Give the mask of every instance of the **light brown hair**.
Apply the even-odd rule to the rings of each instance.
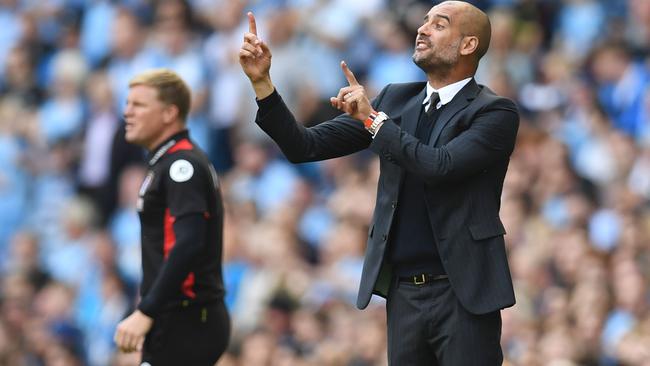
[[[186,121],[189,111],[191,103],[191,93],[189,88],[186,83],[182,80],[178,74],[171,70],[162,68],[149,70],[135,76],[129,83],[129,88],[139,85],[143,85],[157,89],[158,99],[163,103],[169,105],[175,105],[179,111],[179,116],[182,121]]]

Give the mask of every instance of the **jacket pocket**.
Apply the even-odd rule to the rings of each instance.
[[[498,217],[495,218],[487,219],[479,223],[472,224],[469,226],[469,230],[473,239],[477,241],[499,236],[505,235],[506,231],[503,225]]]

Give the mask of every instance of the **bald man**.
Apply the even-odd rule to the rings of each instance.
[[[273,138],[291,162],[315,161],[343,156],[368,148],[380,158],[380,173],[373,221],[369,224],[368,240],[357,304],[361,310],[367,306],[373,293],[387,298],[388,356],[391,365],[500,365],[503,360],[500,344],[501,324],[500,309],[514,305],[515,300],[503,238],[505,231],[499,217],[500,199],[504,178],[515,142],[519,121],[517,109],[513,102],[476,83],[473,76],[490,43],[490,22],[485,13],[465,2],[447,1],[432,8],[425,16],[416,38],[413,60],[426,74],[428,82],[388,84],[372,102],[345,63],[340,64],[349,84],[331,98],[331,105],[345,113],[308,129],[297,122],[274,87],[270,77],[271,51],[257,34],[254,16],[249,12],[249,28],[240,51],[240,63],[255,89],[259,108],[256,123]]]

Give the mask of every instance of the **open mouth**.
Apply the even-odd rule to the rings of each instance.
[[[420,50],[424,49],[429,48],[429,43],[425,41],[421,40],[417,40],[415,46],[416,50]]]

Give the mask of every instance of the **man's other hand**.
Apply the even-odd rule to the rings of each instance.
[[[364,87],[360,85],[356,78],[345,62],[341,61],[341,67],[349,85],[345,87],[341,88],[337,96],[329,99],[332,106],[348,114],[354,118],[362,122],[366,120],[373,111],[370,101],[368,98]]]
[[[140,311],[138,309],[117,325],[116,331],[114,336],[114,340],[118,348],[123,352],[127,353],[137,351],[141,351],[144,341],[145,336],[151,328],[153,324],[153,319]]]

